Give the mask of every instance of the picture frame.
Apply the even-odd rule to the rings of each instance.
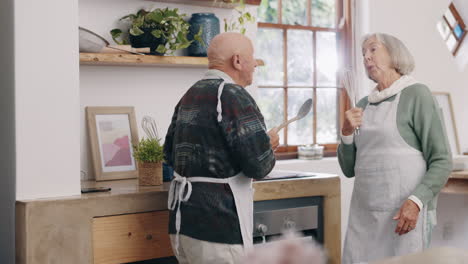
[[[96,181],[100,181],[126,179],[136,178],[138,175],[138,169],[137,164],[133,156],[133,146],[138,144],[138,133],[134,108],[125,106],[118,107],[96,106],[86,107],[86,113],[91,154],[92,163]]]
[[[447,135],[452,154],[453,155],[460,155],[460,147],[457,130],[453,106],[450,93],[446,92],[432,92],[433,96],[437,102],[440,108],[441,112],[443,116],[442,118],[447,132]]]

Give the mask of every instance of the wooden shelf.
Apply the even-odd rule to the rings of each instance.
[[[208,59],[205,57],[174,56],[163,56],[145,55],[123,54],[97,53],[80,53],[80,65],[93,65],[116,66],[148,66],[171,67],[179,67],[202,68],[207,68],[208,64]],[[258,66],[263,66],[264,62],[261,60],[257,60]]]
[[[170,3],[181,4],[192,5],[219,8],[233,8],[239,5],[237,4],[232,4],[230,0],[149,0],[147,1],[160,2]],[[262,0],[244,0],[244,3],[250,5],[260,5],[261,1]],[[239,2],[238,0],[235,2]]]

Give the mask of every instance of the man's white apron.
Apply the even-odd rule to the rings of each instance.
[[[253,196],[252,179],[245,176],[242,172],[232,177],[223,179],[200,176],[201,177],[185,177],[174,172],[174,178],[171,184],[169,192],[168,205],[169,210],[173,210],[177,207],[175,228],[176,226],[175,251],[178,252],[179,240],[179,234],[181,226],[181,219],[180,204],[189,200],[192,190],[192,182],[203,182],[223,184],[229,184],[233,194],[238,216],[244,249],[248,249],[252,247],[253,241]],[[203,79],[224,79],[218,88],[217,119],[220,123],[222,119],[221,96],[225,83],[234,83],[230,77],[219,70],[209,70]]]

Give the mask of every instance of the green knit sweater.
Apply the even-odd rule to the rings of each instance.
[[[430,91],[425,85],[419,84],[415,84],[402,89],[397,111],[397,126],[401,136],[410,146],[422,152],[427,165],[427,171],[422,181],[415,189],[412,194],[421,200],[424,206],[428,206],[428,210],[433,210],[436,206],[436,197],[445,184],[452,170],[452,163],[450,149],[447,137],[438,104],[434,99]],[[345,144],[342,142],[338,148],[338,157],[341,168],[346,177],[355,177],[355,172],[356,146],[354,143],[350,144]],[[357,106],[364,109],[368,104],[368,97],[361,99]],[[388,98],[383,101],[392,101],[396,99],[396,95]],[[377,105],[382,102],[374,104]]]

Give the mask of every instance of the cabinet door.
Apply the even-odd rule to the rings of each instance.
[[[164,257],[173,256],[168,233],[168,225],[169,211],[157,211],[153,212],[93,218],[93,242],[94,264],[125,263]]]

